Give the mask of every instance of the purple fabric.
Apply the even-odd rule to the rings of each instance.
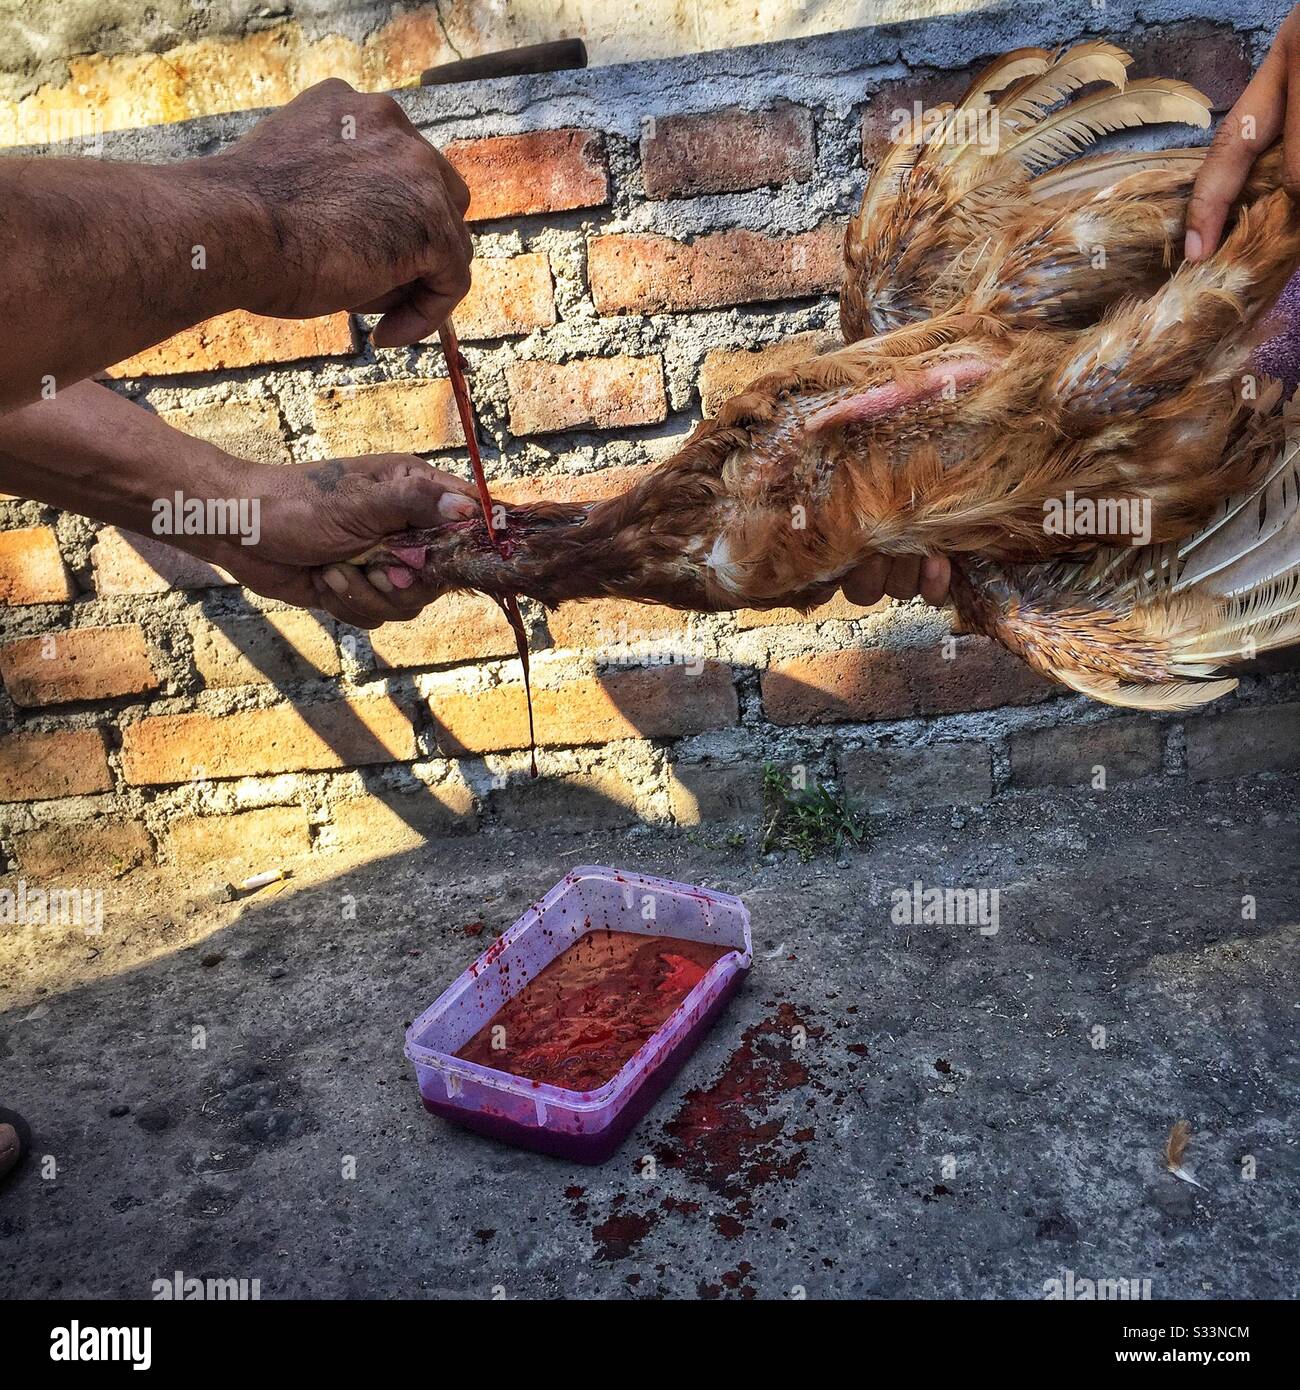
[[[1271,327],[1276,319],[1277,335],[1262,343],[1255,353],[1255,365],[1262,372],[1280,379],[1284,382],[1288,393],[1294,392],[1300,379],[1300,271],[1286,284],[1267,321]]]

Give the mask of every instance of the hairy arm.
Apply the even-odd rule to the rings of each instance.
[[[47,396],[211,316],[237,309],[296,319],[348,309],[384,314],[374,340],[385,347],[414,342],[434,331],[468,289],[472,245],[463,218],[470,197],[463,182],[390,97],[356,92],[344,82],[332,79],[308,90],[218,155],[162,167],[43,157],[0,160],[0,412]]]
[[[222,178],[217,160],[197,161],[167,168],[110,164],[88,159],[0,159],[0,319],[8,328],[0,338],[0,411],[50,394],[208,317],[244,306],[261,231],[254,201]]]

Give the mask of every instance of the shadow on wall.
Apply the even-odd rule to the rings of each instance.
[[[314,609],[264,613],[243,600],[220,573],[151,538],[119,532],[138,564],[165,582],[209,589],[193,606],[194,664],[204,689],[234,696],[225,720],[248,718],[246,729],[221,736],[237,744],[237,760],[222,770],[219,750],[204,746],[205,716],[150,714],[133,726],[129,772],[134,785],[161,786],[247,777],[359,771],[369,800],[387,806],[391,825],[375,824],[390,848],[475,825],[475,794],[463,775],[433,785],[396,771],[401,785],[381,785],[397,764],[443,759],[470,765],[481,804],[506,826],[536,827],[539,816],[566,825],[631,823],[642,817],[653,758],[643,743],[736,726],[740,710],[730,667],[683,648],[682,616],[658,611],[644,623],[655,633],[648,647],[626,627],[608,633],[590,621],[553,622],[542,639],[608,663],[599,673],[533,681],[541,777],[535,782],[527,774],[528,711],[512,639],[503,619],[484,635],[484,651],[473,651],[463,632],[450,641],[438,618],[439,601],[415,624],[393,624],[369,636],[376,648],[372,664],[366,652],[367,636]],[[463,669],[477,657],[506,660],[505,680],[478,690],[464,688]],[[574,753],[623,740],[636,742],[594,768],[578,773]],[[392,686],[390,693],[359,695],[340,688],[341,673]],[[270,688],[284,700],[266,709],[250,707],[243,695]],[[415,677],[427,678],[433,691],[425,696],[411,686]],[[260,715],[286,717],[263,732]],[[757,794],[762,768],[754,766],[752,782]]]
[[[364,634],[356,634],[361,661],[345,663],[364,679],[391,683],[394,693],[351,698],[339,688],[339,648],[354,638],[323,613],[298,611],[262,614],[226,587],[196,604],[195,664],[207,688],[236,696],[233,717],[240,718],[240,689],[275,689],[286,702],[250,712],[235,766],[209,769],[201,747],[190,748],[187,716],[158,716],[161,753],[149,775],[160,786],[189,780],[359,770],[368,795],[335,800],[332,807],[343,848],[372,836],[375,851],[410,847],[427,837],[475,827],[477,803],[499,824],[521,829],[674,821],[680,825],[758,815],[762,807],[762,743],[788,726],[909,717],[927,709],[924,674],[899,661],[881,663],[879,647],[838,654],[834,687],[815,670],[805,676],[789,669],[764,680],[779,705],[761,728],[741,726],[735,670],[694,643],[690,615],[614,601],[567,605],[550,615],[540,642],[595,660],[597,669],[556,673],[534,668],[534,697],[541,777],[535,782],[527,774],[528,708],[509,630],[484,598],[441,599],[421,619],[373,633],[374,665],[366,659]],[[724,746],[707,761],[678,761],[671,743],[711,732],[722,734]],[[503,680],[467,689],[464,669],[477,656],[504,660]],[[165,570],[178,553],[147,537],[129,537],[142,563]],[[446,759],[452,776],[431,786],[393,765]],[[984,708],[1005,702],[998,689],[985,701],[962,690],[954,709]],[[871,690],[890,683],[882,714],[864,713]],[[256,719],[283,715],[261,747]],[[489,621],[454,628],[473,604]],[[830,757],[809,768],[816,776],[836,775]]]
[[[968,660],[940,660],[937,646],[897,650],[864,645],[809,657],[762,674],[763,726],[743,726],[733,667],[693,649],[682,614],[647,609],[652,642],[627,645],[627,623],[613,633],[601,604],[565,606],[549,617],[549,636],[557,647],[599,660],[599,673],[534,680],[541,778],[527,775],[527,709],[516,661],[506,659],[505,680],[477,689],[464,689],[455,664],[471,662],[461,632],[458,647],[441,639],[437,604],[423,624],[402,624],[385,660],[356,663],[363,679],[393,686],[391,694],[356,696],[340,688],[338,646],[350,640],[325,613],[299,611],[260,613],[229,588],[195,605],[196,665],[207,687],[236,696],[236,709],[224,719],[251,719],[243,730],[216,734],[236,747],[236,763],[207,767],[184,722],[194,716],[209,731],[206,716],[148,715],[136,725],[162,754],[138,785],[163,787],[238,778],[358,771],[364,792],[331,796],[327,844],[379,854],[476,827],[480,808],[499,825],[519,830],[734,820],[762,813],[762,764],[789,731],[823,747],[807,756],[809,776],[837,779],[870,810],[896,810],[919,802],[967,803],[991,798],[994,788],[986,734],[941,734],[938,743],[911,752],[907,743],[840,755],[833,751],[835,727],[1026,706],[1066,694],[984,639],[971,637]],[[266,834],[241,847],[253,873],[311,847],[302,800],[268,806]],[[237,829],[230,816],[209,813],[187,821],[190,846],[171,849],[181,863],[221,857],[220,835]],[[713,731],[721,736],[707,758],[679,760],[673,742]],[[151,570],[179,553],[148,538],[127,538]],[[427,784],[402,765],[445,760],[451,776]],[[278,692],[283,702],[242,713],[239,697],[260,688]],[[1299,649],[1269,655],[1257,670],[1296,670]],[[482,655],[498,659],[513,645],[488,630]],[[203,839],[215,833],[216,853]]]

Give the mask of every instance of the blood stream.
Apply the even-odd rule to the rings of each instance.
[[[467,445],[469,457],[489,539],[499,552],[503,554],[503,545],[494,527],[492,516],[493,505],[487,485],[477,441],[477,430],[472,402],[465,377],[465,363],[459,349],[457,336],[451,321],[447,320],[439,330],[439,338],[443,349],[455,401]],[[512,629],[521,663],[525,687],[529,727],[530,777],[538,777],[534,715],[531,686],[528,644],[516,596],[512,595],[501,598],[494,595]]]

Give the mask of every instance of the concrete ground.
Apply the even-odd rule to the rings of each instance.
[[[1295,1297],[1300,1253],[1297,1016],[1300,977],[1298,779],[1258,778],[1235,784],[1134,784],[1097,795],[1021,794],[983,808],[878,825],[870,846],[812,864],[762,860],[718,831],[482,834],[359,866],[302,871],[290,889],[235,905],[190,901],[194,877],[135,873],[112,885],[102,937],[8,928],[0,961],[0,1099],[31,1118],[39,1161],[0,1194],[0,1296],[149,1296],[155,1278],[258,1278],[262,1298],[327,1297],[1042,1297],[1050,1279],[1150,1279],[1152,1297]],[[607,1165],[591,1169],[502,1147],[427,1116],[402,1053],[403,1028],[532,898],[580,861],[630,866],[744,893],[753,917],[756,963],[746,987],[648,1117]],[[891,889],[921,883],[999,889],[999,930],[893,922]],[[1194,1130],[1184,1163],[1200,1187],[1162,1170],[1162,1143],[1179,1118]]]

